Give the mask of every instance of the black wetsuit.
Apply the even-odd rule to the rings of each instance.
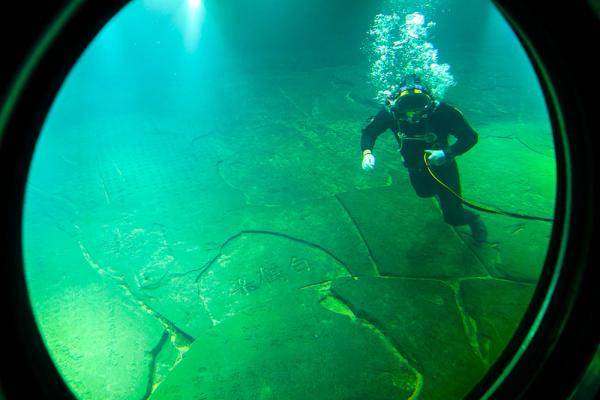
[[[465,210],[459,200],[436,182],[429,174],[424,164],[423,156],[425,149],[444,150],[448,161],[441,166],[431,166],[436,175],[457,193],[461,193],[459,173],[454,157],[463,154],[477,143],[478,135],[469,125],[460,111],[450,105],[440,102],[434,111],[426,118],[417,123],[411,123],[394,118],[391,112],[383,109],[369,121],[368,125],[362,130],[361,144],[362,150],[373,149],[377,137],[388,129],[393,131],[400,147],[404,165],[408,168],[410,181],[418,196],[423,197],[437,196],[442,210],[445,222],[452,225],[466,225],[478,216],[470,210]],[[449,140],[450,135],[455,137],[456,141],[450,145]]]

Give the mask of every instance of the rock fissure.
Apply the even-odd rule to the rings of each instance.
[[[553,156],[544,153],[537,150],[529,145],[517,136],[512,135],[502,136],[488,135],[486,135],[481,137],[486,138],[503,139],[514,140],[518,142],[526,148],[531,151],[542,156],[550,158],[553,158]]]
[[[169,333],[165,330],[161,336],[158,342],[152,350],[148,353],[151,357],[149,368],[149,373],[147,386],[145,394],[142,397],[143,400],[149,398],[152,393],[159,383],[156,379],[156,367],[158,355],[159,355],[167,341],[169,337]]]
[[[377,278],[386,279],[408,280],[425,281],[430,281],[439,282],[446,285],[449,285],[448,281],[455,278],[447,276],[434,277],[430,276],[425,277],[413,276],[406,276],[390,274],[385,274]]]
[[[224,160],[218,160],[215,165],[216,165],[217,174],[221,180],[226,186],[235,191],[240,193],[243,197],[244,198],[244,202],[247,206],[251,205],[251,202],[246,192],[241,189],[236,187],[233,185],[223,176],[222,167]]]
[[[146,290],[151,291],[159,288],[165,283],[177,278],[184,277],[188,275],[201,270],[201,268],[195,268],[190,270],[182,272],[176,273],[165,273],[160,279],[155,282],[149,284],[139,285],[139,288],[146,291]]]
[[[332,280],[328,280],[324,281],[310,284],[299,288],[300,290],[305,289],[329,289],[331,286]]]
[[[370,259],[374,269],[377,276],[382,276],[373,251],[369,245],[359,225],[347,206],[343,202],[339,195],[336,194],[335,197],[338,203],[345,212],[348,217],[352,223],[354,227],[366,248]]]
[[[452,227],[452,230],[460,242],[464,244],[464,245],[473,255],[477,261],[478,263],[486,273],[490,276],[497,276],[499,272],[495,271],[491,271],[487,264],[483,261],[480,255],[467,243],[466,242],[459,232],[457,231],[455,227]]]
[[[361,324],[374,333],[384,344],[387,349],[395,356],[399,363],[406,365],[417,377],[413,393],[409,396],[408,400],[414,400],[418,399],[421,390],[423,386],[423,374],[410,363],[416,363],[415,359],[410,361],[404,356],[400,346],[391,336],[390,337],[376,320],[365,313],[356,310],[338,294],[334,290],[330,290],[325,297],[320,300],[320,304],[329,310],[348,317],[352,320]]]
[[[489,363],[486,356],[483,354],[478,337],[478,329],[477,322],[466,313],[460,296],[458,287],[460,280],[456,280],[452,282],[448,282],[447,285],[451,288],[455,302],[456,307],[463,323],[463,328],[469,344],[476,356],[483,361],[486,365]]]
[[[198,269],[200,271],[194,282],[198,282],[205,272],[210,269],[213,264],[223,255],[223,251],[227,245],[245,235],[268,235],[282,238],[296,242],[321,251],[323,252],[332,258],[339,264],[344,267],[351,277],[354,275],[348,265],[331,251],[320,245],[306,240],[288,235],[284,233],[266,230],[242,230],[226,239],[220,246],[217,254],[203,266]]]
[[[173,322],[138,298],[131,289],[123,277],[109,267],[103,267],[97,262],[93,258],[90,253],[81,241],[79,241],[79,246],[84,258],[90,267],[96,271],[101,277],[107,277],[116,283],[124,293],[125,297],[134,302],[141,310],[154,318],[162,327],[168,333],[170,341],[178,353],[177,358],[171,369],[175,367],[181,360],[184,354],[189,350],[189,345],[196,339],[181,329]]]

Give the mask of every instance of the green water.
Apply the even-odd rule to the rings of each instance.
[[[481,378],[508,342],[531,297],[545,258],[552,224],[483,214],[489,233],[488,244],[474,245],[468,228],[445,225],[435,200],[415,196],[391,133],[381,135],[374,150],[378,162],[373,172],[361,170],[360,133],[368,117],[377,112],[364,48],[369,26],[385,5],[374,1],[181,1],[137,0],[128,5],[103,29],[71,71],[48,116],[36,148],[28,183],[23,221],[26,274],[34,312],[47,347],[69,387],[81,399],[460,399]],[[458,107],[480,136],[477,146],[458,158],[465,198],[520,213],[552,217],[556,185],[554,149],[548,117],[536,76],[514,34],[491,4],[476,0],[438,1],[427,7],[405,1],[406,12],[420,10],[437,24],[430,40],[438,49],[441,62],[448,63],[458,84],[448,90],[445,100]]]

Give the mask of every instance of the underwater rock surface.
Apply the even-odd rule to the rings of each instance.
[[[108,116],[65,128],[60,139],[50,136],[43,140],[62,150],[37,159],[37,166],[54,165],[41,180],[31,179],[28,214],[28,266],[36,271],[29,281],[33,302],[38,304],[40,325],[55,360],[80,398],[225,399],[460,399],[485,373],[511,337],[531,296],[546,253],[551,224],[482,215],[490,233],[490,242],[475,247],[467,228],[444,225],[435,200],[417,198],[409,184],[390,133],[383,135],[376,145],[377,167],[370,175],[360,170],[359,132],[365,119],[375,112],[359,68],[344,67],[266,76],[226,83],[246,100],[231,114],[193,114]],[[540,195],[554,185],[550,143],[528,143],[526,137],[546,125],[511,124],[499,118],[474,127],[481,133],[479,144],[458,160],[466,198],[526,213],[552,212],[554,197]],[[65,147],[63,141],[76,142],[83,131],[95,142]]]
[[[378,267],[379,274],[385,276],[451,278],[486,275],[485,269],[469,247],[462,244],[451,227],[443,222],[435,203],[429,199],[421,199],[409,190],[409,182],[402,182],[393,186],[369,189],[339,194],[338,197],[345,206],[364,238]]]
[[[465,313],[472,321],[477,328],[476,334],[482,358],[488,364],[494,361],[504,349],[506,340],[513,335],[518,325],[519,321],[515,319],[513,315],[521,315],[525,312],[535,288],[532,284],[492,279],[467,279],[461,281],[459,286],[458,295],[461,299]]]
[[[332,399],[374,399],[407,398],[416,390],[418,378],[406,361],[396,351],[390,351],[388,343],[368,327],[356,322],[349,316],[331,312],[319,304],[319,295],[310,291],[296,291],[293,296],[277,296],[253,310],[237,314],[230,319],[208,330],[203,337],[195,342],[183,360],[149,399],[303,399],[307,398]]]
[[[348,279],[338,280],[332,285],[332,292],[347,303],[355,314],[369,321],[390,337],[398,350],[422,376],[421,399],[463,398],[469,388],[464,382],[477,382],[485,372],[484,364],[470,344],[465,327],[464,315],[452,288],[449,284],[441,281],[425,279],[410,279],[377,277],[369,278],[364,277],[357,280]]]

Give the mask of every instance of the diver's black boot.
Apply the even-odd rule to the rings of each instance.
[[[473,217],[470,220],[468,224],[471,230],[472,235],[476,243],[482,243],[487,241],[487,230],[485,225],[483,221],[479,215],[473,213]]]

